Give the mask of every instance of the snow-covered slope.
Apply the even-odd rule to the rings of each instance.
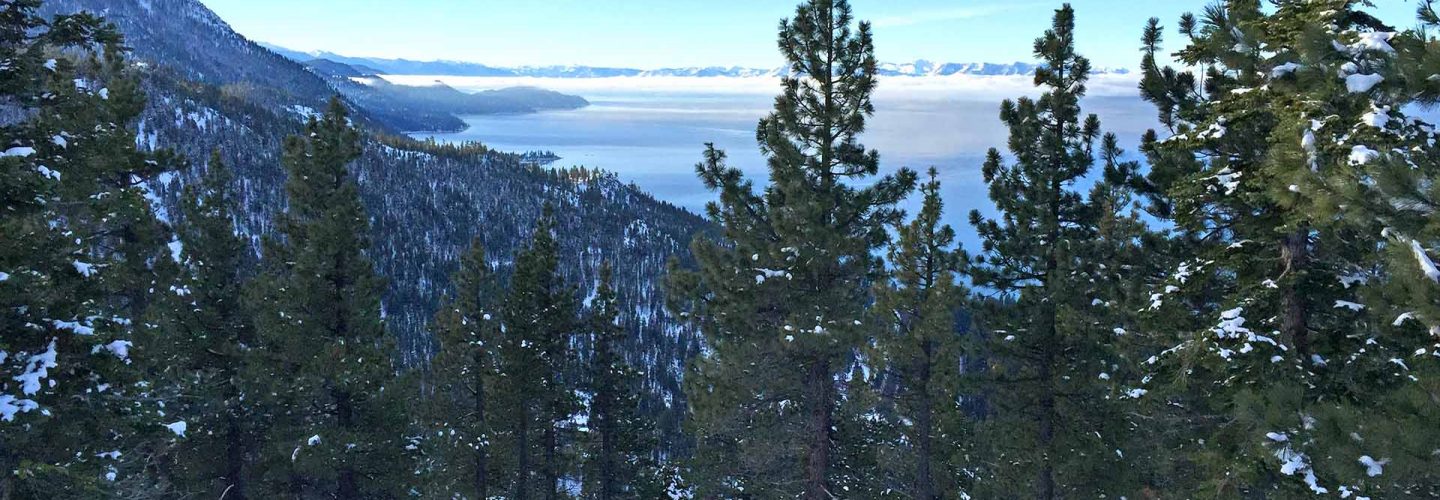
[[[645,368],[646,411],[658,421],[671,423],[664,429],[668,442],[678,439],[684,397],[680,390],[681,369],[700,347],[697,334],[664,313],[660,283],[670,257],[686,259],[692,236],[708,227],[699,217],[654,198],[614,176],[593,171],[552,171],[532,167],[520,156],[476,146],[452,148],[374,134],[363,138],[363,155],[351,167],[371,218],[372,259],[388,285],[383,303],[387,327],[395,336],[401,364],[419,367],[437,348],[426,329],[461,255],[478,235],[485,242],[487,255],[504,271],[546,204],[554,206],[560,220],[563,272],[582,297],[593,293],[602,259],[611,259],[623,312],[621,321],[632,333],[625,345],[626,358]],[[49,12],[90,11],[108,16],[123,32],[136,57],[150,63],[142,72],[149,103],[136,127],[138,148],[169,148],[199,163],[215,151],[236,173],[234,188],[244,208],[237,213],[239,230],[254,242],[271,231],[275,214],[285,209],[285,175],[279,156],[285,137],[301,132],[302,123],[336,92],[318,73],[243,38],[196,0],[49,0]],[[151,183],[157,210],[173,213],[186,182],[194,182],[197,170],[170,173]],[[508,100],[553,98],[532,89],[511,89]]]

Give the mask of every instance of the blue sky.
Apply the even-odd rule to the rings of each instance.
[[[568,64],[648,68],[678,66],[778,66],[781,62],[774,46],[776,22],[794,12],[795,0],[201,0],[241,33],[253,39],[301,50],[327,50],[345,55],[471,61],[500,66]],[[921,58],[946,62],[1006,62],[1030,60],[1030,42],[1048,26],[1051,13],[1062,2],[1029,0],[851,0],[857,17],[874,22],[878,57],[883,61],[902,62]],[[1181,12],[1198,10],[1211,0],[1071,0],[1077,11],[1078,48],[1098,66],[1135,67],[1139,34],[1147,18],[1158,15],[1171,31]],[[1403,27],[1412,26],[1415,0],[1377,0],[1380,18]]]

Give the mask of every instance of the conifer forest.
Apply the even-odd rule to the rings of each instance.
[[[1440,497],[1440,54],[1440,9],[1428,0],[1184,0],[1180,17],[1147,2],[1124,2],[1150,20],[1102,36],[1121,41],[1130,70],[1103,68],[1087,59],[1091,2],[1043,2],[1044,28],[1023,34],[1028,62],[993,75],[912,76],[876,58],[892,20],[870,24],[845,0],[791,0],[764,45],[785,66],[761,75],[627,73],[623,68],[501,68],[440,61],[467,78],[636,79],[768,78],[765,113],[733,148],[716,138],[692,144],[686,178],[707,193],[700,210],[646,191],[643,182],[548,151],[426,139],[414,130],[464,130],[469,116],[541,117],[595,106],[582,91],[524,86],[474,93],[448,86],[391,84],[416,60],[297,56],[239,35],[201,0],[0,0],[0,500],[45,499],[897,499],[1403,499]],[[867,144],[887,102],[876,95],[903,78],[1023,81],[1013,95],[984,104],[995,141],[966,165],[899,165]],[[1142,135],[1118,131],[1096,111],[1095,80],[1120,76],[1147,125]]]

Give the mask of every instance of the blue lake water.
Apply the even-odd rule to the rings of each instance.
[[[767,168],[754,139],[756,122],[769,112],[777,87],[766,81],[728,82],[722,85],[678,81],[652,82],[617,79],[526,81],[517,82],[482,79],[445,79],[446,83],[469,91],[520,83],[552,88],[585,97],[593,104],[583,109],[515,115],[465,117],[470,128],[460,133],[416,134],[442,141],[479,141],[496,149],[517,152],[549,149],[564,158],[556,165],[595,167],[611,171],[662,199],[698,212],[714,197],[693,174],[706,142],[712,142],[727,152],[731,163],[763,183]],[[992,212],[979,169],[987,148],[1004,147],[1007,133],[997,117],[1001,98],[1031,93],[1027,78],[1010,78],[1009,82],[987,82],[978,89],[973,81],[959,82],[951,89],[945,81],[887,89],[884,79],[874,101],[876,111],[861,142],[879,151],[884,172],[904,167],[921,170],[934,166],[939,170],[949,219],[969,247],[975,242],[964,216],[972,209]],[[1134,95],[1133,81],[1109,82],[1083,103],[1087,112],[1098,113],[1107,132],[1115,132],[1130,149],[1154,122],[1154,109]]]

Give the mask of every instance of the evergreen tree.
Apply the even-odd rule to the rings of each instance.
[[[510,450],[508,462],[511,471],[513,498],[521,500],[537,495],[551,500],[560,496],[560,479],[568,470],[567,458],[562,455],[562,426],[579,406],[566,374],[572,362],[571,339],[575,329],[575,292],[564,281],[558,270],[558,245],[554,233],[556,217],[548,205],[536,226],[529,245],[517,256],[508,294],[502,307],[503,326],[499,349],[499,376],[502,381],[497,398],[500,407],[496,416],[509,431]]]
[[[164,486],[148,469],[154,451],[180,438],[162,426],[162,411],[151,394],[157,388],[144,379],[141,325],[157,314],[151,307],[170,286],[169,276],[152,264],[166,257],[167,232],[147,203],[148,181],[179,164],[169,153],[139,153],[129,128],[145,106],[138,82],[126,64],[123,43],[114,27],[87,13],[40,19],[37,0],[19,0],[0,4],[0,102],[7,103],[0,141],[0,471],[0,498],[90,498],[113,495],[141,498],[164,494]]]
[[[1154,167],[1146,185],[1173,204],[1173,223],[1202,240],[1154,293],[1157,319],[1196,314],[1205,325],[1154,330],[1170,347],[1155,358],[1156,398],[1187,410],[1173,446],[1192,467],[1194,493],[1222,496],[1292,496],[1322,494],[1413,497],[1437,494],[1430,453],[1436,444],[1420,422],[1433,421],[1432,384],[1423,354],[1433,347],[1424,321],[1411,314],[1432,290],[1423,278],[1428,255],[1414,211],[1425,212],[1424,179],[1433,178],[1433,131],[1403,114],[1432,85],[1421,61],[1431,42],[1420,32],[1395,32],[1361,9],[1362,1],[1282,2],[1269,12],[1257,2],[1234,0],[1181,20],[1179,31],[1190,39],[1178,55],[1184,64],[1205,66],[1204,79],[1147,62],[1143,95],[1169,119],[1170,139],[1147,136],[1146,153]],[[1159,47],[1158,22],[1147,29],[1147,61]],[[1419,297],[1390,293],[1418,283]]]
[[[979,484],[988,495],[1004,495],[1017,490],[1033,492],[1039,498],[1124,495],[1130,489],[1120,456],[1129,428],[1116,401],[1117,389],[1107,382],[1122,362],[1113,342],[1116,326],[1101,319],[1111,292],[1101,284],[1120,273],[1101,260],[1108,242],[1100,236],[1102,218],[1119,208],[1099,192],[1087,197],[1074,186],[1095,167],[1094,141],[1099,137],[1099,121],[1094,115],[1082,116],[1080,106],[1090,71],[1089,61],[1074,51],[1074,10],[1067,4],[1054,15],[1053,27],[1034,43],[1034,53],[1043,62],[1033,81],[1044,91],[1038,99],[1023,98],[1002,103],[1000,118],[1010,128],[1009,150],[1015,162],[1007,164],[997,149],[989,151],[983,170],[990,197],[1000,211],[1000,219],[984,219],[977,210],[970,217],[982,241],[982,250],[966,268],[976,287],[994,290],[1001,298],[979,301],[977,313],[979,325],[990,334],[984,347],[990,367],[978,384],[992,389],[985,393],[993,412],[976,432],[986,440],[987,458]]]
[[[177,229],[178,240],[171,243],[172,257],[185,268],[185,279],[173,295],[177,308],[185,312],[165,325],[153,341],[166,356],[156,374],[160,379],[172,381],[179,392],[173,409],[188,418],[188,427],[207,431],[192,433],[179,447],[173,459],[175,479],[183,484],[183,491],[240,499],[250,498],[250,464],[254,459],[253,415],[247,401],[249,349],[256,343],[250,314],[242,302],[246,273],[252,259],[247,241],[235,233],[234,218],[239,205],[231,190],[233,175],[215,151],[197,184],[185,186]]]
[[[430,490],[465,494],[468,498],[487,499],[494,481],[492,474],[491,424],[487,417],[491,403],[487,397],[497,384],[496,362],[499,290],[489,264],[486,260],[482,242],[477,237],[469,250],[461,258],[460,267],[452,277],[453,294],[437,315],[434,328],[442,347],[432,363],[436,383],[432,410],[441,432],[443,469],[426,482]]]
[[[288,171],[289,210],[277,220],[278,237],[266,241],[265,275],[256,281],[256,325],[269,358],[260,377],[272,385],[266,455],[269,494],[366,498],[393,496],[403,488],[400,430],[404,422],[393,391],[385,392],[395,373],[388,354],[390,344],[381,319],[380,282],[366,256],[368,220],[347,167],[360,153],[357,131],[350,126],[346,111],[337,98],[322,117],[310,119],[304,135],[287,139],[282,160]]]
[[[721,195],[706,211],[722,229],[718,242],[700,238],[692,247],[700,269],[671,273],[676,311],[694,319],[708,339],[708,347],[686,378],[697,442],[697,489],[702,495],[820,499],[842,494],[835,453],[836,405],[841,399],[836,377],[846,373],[865,336],[864,318],[871,283],[880,267],[872,251],[887,241],[886,226],[900,217],[894,205],[914,187],[915,174],[908,170],[876,179],[879,155],[856,141],[873,109],[870,98],[876,84],[876,64],[869,24],[862,22],[855,29],[849,4],[843,0],[815,0],[798,6],[795,17],[780,23],[779,47],[790,67],[772,113],[758,124],[757,137],[770,168],[770,184],[760,192],[711,145],[696,170],[704,183]]]
[[[929,170],[929,181],[921,184],[920,191],[924,196],[921,210],[914,220],[897,228],[898,239],[888,250],[892,276],[877,289],[876,317],[887,327],[877,338],[878,354],[893,382],[892,396],[896,415],[912,424],[901,427],[905,446],[895,467],[899,482],[908,486],[909,498],[930,500],[941,498],[942,492],[959,490],[943,468],[960,444],[961,436],[947,432],[959,424],[958,370],[961,358],[960,334],[957,323],[958,309],[966,292],[954,279],[959,266],[958,255],[951,248],[955,239],[954,229],[940,223],[943,209],[936,169]]]
[[[885,377],[876,375],[882,370],[874,363],[880,358],[869,356],[875,345],[866,345],[857,360],[838,378],[840,399],[836,402],[835,427],[833,434],[833,490],[840,492],[846,497],[869,498],[901,498],[911,493],[904,486],[914,477],[903,477],[905,468],[917,461],[903,431],[911,421],[882,410],[895,406],[885,396]],[[882,324],[878,312],[871,310],[878,315],[862,321],[867,325]]]
[[[589,370],[590,394],[588,425],[590,434],[585,471],[585,499],[606,500],[657,498],[663,496],[653,458],[655,443],[653,427],[640,412],[640,374],[624,360],[623,347],[627,332],[619,322],[619,302],[613,287],[610,264],[603,263],[600,272],[600,282],[591,306],[589,326],[594,338]]]

